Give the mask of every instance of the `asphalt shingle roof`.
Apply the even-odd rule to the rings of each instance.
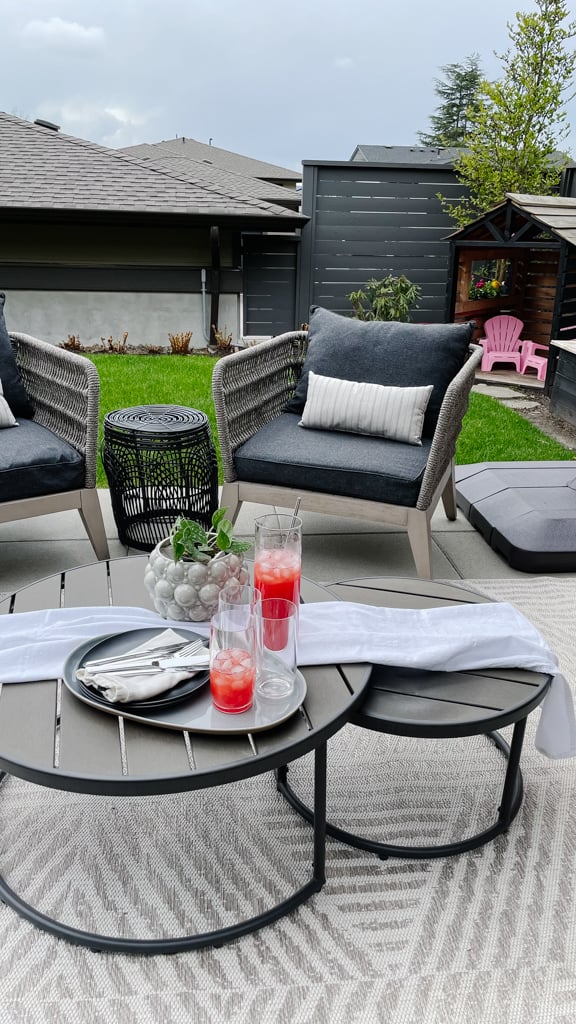
[[[226,192],[229,196],[250,197],[297,209],[301,200],[301,193],[269,182],[232,171],[176,153],[172,154],[158,149],[154,144],[143,144],[135,147],[117,150],[130,156],[146,166],[157,168],[189,182],[195,184],[215,187]]]
[[[354,162],[364,162],[403,164],[434,164],[451,166],[461,153],[461,149],[454,147],[450,148],[430,147],[370,145],[358,144],[355,149],[350,159]]]
[[[186,137],[181,137],[171,140],[167,140],[152,144],[128,147],[122,151],[134,156],[147,155],[137,152],[145,147],[147,151],[151,145],[158,152],[170,156],[179,155],[215,166],[254,178],[273,179],[281,179],[295,183],[300,181],[302,177],[301,173],[284,167],[257,160]]]
[[[295,212],[252,196],[242,196],[220,185],[183,180],[160,168],[146,166],[129,155],[0,112],[0,207],[15,208],[157,213],[199,216],[253,218],[257,220],[293,221],[299,216]]]

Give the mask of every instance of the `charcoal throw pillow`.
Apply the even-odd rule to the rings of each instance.
[[[379,321],[365,322],[346,317],[316,306],[311,310],[308,348],[301,378],[286,408],[287,412],[302,413],[306,402],[309,371],[318,375],[403,388],[433,385],[433,390],[425,413],[423,436],[432,436],[444,396],[449,383],[464,364],[475,324],[417,324]]]
[[[434,386],[400,388],[320,376],[309,370],[307,399],[299,426],[303,427],[375,435],[410,444],[420,445],[425,412]]]
[[[0,378],[0,429],[9,427],[18,426],[17,421],[13,415],[11,410],[3,394],[2,382]]]
[[[17,364],[5,323],[3,310],[5,301],[5,294],[0,291],[0,378],[3,383],[4,397],[14,415],[29,418],[33,416],[34,410],[27,396]]]

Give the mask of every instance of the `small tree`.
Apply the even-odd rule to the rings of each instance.
[[[435,114],[430,117],[431,133],[421,132],[416,135],[423,146],[462,147],[470,127],[472,114],[478,107],[478,93],[482,79],[479,54],[472,54],[461,64],[453,63],[441,67],[445,80],[435,79],[435,93],[442,101]]]
[[[419,286],[411,282],[403,275],[397,276],[389,275],[382,280],[372,279],[367,282],[365,286],[367,293],[361,290],[350,293],[347,297],[353,307],[355,318],[360,320],[409,321],[411,308],[417,307],[421,290]],[[369,308],[365,309],[365,302],[369,302]]]
[[[564,0],[535,0],[538,11],[531,13],[518,12],[516,28],[508,24],[509,36],[514,46],[501,56],[505,77],[493,83],[483,82],[478,95],[478,106],[472,117],[471,126],[465,140],[466,150],[455,163],[456,176],[468,187],[470,195],[455,203],[444,201],[443,207],[461,227],[504,200],[506,192],[548,194],[557,188],[563,165],[555,155],[560,144],[567,134],[565,104],[574,94],[566,95],[571,86],[576,64],[576,52],[566,52],[565,43],[576,35],[576,22],[562,25],[569,12]]]

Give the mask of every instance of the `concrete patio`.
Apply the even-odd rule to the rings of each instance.
[[[372,575],[416,576],[415,570],[406,533],[389,527],[309,513],[303,513],[303,573],[318,582],[334,582],[342,579]],[[57,572],[94,561],[95,557],[77,512],[71,511],[0,525],[0,595],[5,595],[20,587]],[[467,521],[460,510],[456,522],[448,521],[440,506],[433,518],[433,570],[435,579],[450,580],[516,578],[526,580],[528,575],[514,570],[488,546],[481,536]],[[141,553],[127,548],[120,543],[111,510],[109,492],[103,488],[99,492],[112,558]],[[237,523],[237,535],[252,539],[254,518],[271,510],[268,506],[244,505]],[[576,577],[575,573],[555,574],[555,578]]]

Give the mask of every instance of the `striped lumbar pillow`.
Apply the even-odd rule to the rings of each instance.
[[[299,425],[304,427],[376,435],[415,445],[420,445],[425,412],[434,385],[402,388],[340,379],[318,375],[310,370],[306,403]]]
[[[0,378],[0,429],[8,427],[19,426],[6,400],[3,396],[2,382]]]

